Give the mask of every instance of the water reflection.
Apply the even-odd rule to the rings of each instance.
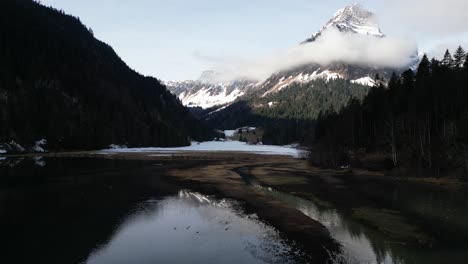
[[[343,247],[343,253],[339,258],[341,263],[403,264],[423,263],[427,264],[432,263],[465,263],[468,258],[468,251],[462,248],[439,249],[435,249],[406,245],[390,239],[383,234],[365,226],[342,214],[339,210],[320,207],[310,201],[285,193],[277,191],[273,189],[255,186],[276,199],[277,199],[292,205],[306,215],[327,227],[331,234]]]
[[[19,165],[25,158],[21,157],[20,158],[16,158],[0,157],[0,167],[4,166],[7,167],[13,168]]]
[[[264,188],[257,186],[275,198],[294,206],[303,213],[313,219],[323,224],[330,232],[333,238],[340,242],[343,247],[344,253],[348,259],[352,259],[358,263],[398,263],[387,257],[381,257],[376,254],[370,241],[365,235],[360,232],[350,232],[347,224],[337,210],[321,209],[313,203],[307,200],[291,195],[268,188]],[[386,261],[387,258],[389,262]]]
[[[85,263],[211,263],[293,263],[292,248],[287,245],[272,228],[263,224],[255,216],[239,214],[235,203],[225,200],[217,200],[197,193],[186,191],[180,191],[178,195],[158,200],[149,200],[139,205],[135,213],[125,220],[109,242],[93,252]]]
[[[39,167],[45,167],[47,163],[46,162],[44,158],[42,157],[34,157],[35,165]]]
[[[144,263],[286,263],[303,262],[304,256],[280,237],[273,228],[261,222],[253,215],[244,215],[237,204],[230,200],[216,199],[194,192],[182,191],[165,177],[164,165],[151,162],[86,159],[38,159],[26,158],[20,162],[8,157],[6,166],[0,166],[0,228],[2,251],[0,263]],[[43,162],[45,167],[38,165]]]
[[[13,168],[20,165],[26,158],[22,157],[13,157],[15,158],[0,156],[0,167],[5,166],[3,167],[8,167]],[[29,159],[33,161],[34,161],[35,166],[40,167],[45,167],[47,163],[46,162],[45,158],[41,156],[36,156]]]

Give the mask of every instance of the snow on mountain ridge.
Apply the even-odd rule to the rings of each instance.
[[[355,80],[352,80],[351,83],[358,84],[366,86],[374,86],[376,83],[374,79],[368,76],[367,77],[363,77]]]
[[[231,103],[243,95],[249,90],[256,86],[258,82],[245,80],[241,81],[211,83],[206,80],[197,80],[195,81],[170,81],[164,82],[168,89],[180,99],[183,105],[190,107],[200,107],[204,109],[210,108],[216,106],[225,105]]]
[[[335,80],[339,78],[345,78],[337,73],[333,72],[329,70],[323,70],[322,72],[320,68],[319,69],[311,73],[310,74],[306,72],[302,72],[296,75],[291,75],[288,77],[282,77],[276,85],[266,91],[262,96],[263,97],[273,93],[278,92],[287,87],[295,83],[300,83],[304,84],[319,79],[323,79],[327,81],[327,82],[331,80]],[[269,85],[268,84],[269,79],[267,82],[263,83],[263,86]]]
[[[319,31],[312,35],[313,36],[302,43],[312,42],[316,40],[326,30],[332,27],[336,27],[339,31],[344,32],[350,32],[367,35],[379,37],[383,37],[385,36],[381,31],[376,21],[375,14],[365,9],[359,4],[353,4],[337,11],[334,15]]]
[[[295,83],[300,83],[304,84],[317,79],[324,79],[327,81],[338,79],[349,79],[352,83],[367,86],[374,86],[374,80],[370,77],[381,71],[384,75],[389,70],[369,65],[346,65],[338,62],[327,65],[305,65],[289,70],[275,74],[265,81],[261,86],[264,96],[277,92]],[[376,18],[375,14],[365,9],[360,4],[353,4],[337,11],[331,19],[316,33],[310,38],[300,44],[306,45],[315,41],[327,31],[336,28],[339,32],[346,33],[364,35],[379,38],[385,37],[376,22]]]

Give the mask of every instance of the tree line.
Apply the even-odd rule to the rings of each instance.
[[[339,111],[325,111],[320,114],[315,128],[312,132],[314,150],[318,154],[315,161],[323,165],[336,166],[348,163],[359,153],[381,153],[393,167],[406,167],[416,168],[421,172],[429,172],[438,175],[449,170],[457,170],[468,171],[468,61],[466,52],[460,46],[452,56],[448,49],[442,60],[431,59],[424,55],[416,71],[408,70],[400,74],[394,73],[388,82],[376,75],[376,83],[364,100],[352,99],[346,107]]]

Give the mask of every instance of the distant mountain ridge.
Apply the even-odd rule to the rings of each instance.
[[[209,78],[205,72],[199,80],[175,81],[165,81],[164,83],[169,90],[178,97],[185,106],[190,107],[201,107],[206,109],[217,106],[222,106],[231,103],[241,96],[245,95],[248,91],[253,90],[258,83],[257,81],[241,80],[222,82],[217,82],[213,79]]]

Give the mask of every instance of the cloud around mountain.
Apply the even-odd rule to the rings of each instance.
[[[382,9],[379,13],[380,19],[386,23],[393,25],[403,30],[404,28],[409,31],[423,33],[427,35],[443,36],[468,32],[468,17],[467,13],[468,7],[468,0],[414,0],[394,0],[390,1],[386,0],[379,0],[382,4]]]
[[[224,73],[219,76],[224,80],[229,80],[243,78],[247,79],[262,80],[267,78],[277,72],[290,69],[301,65],[310,64],[315,64],[326,65],[339,62],[348,64],[365,65],[370,65],[374,67],[395,68],[400,68],[409,66],[412,62],[417,51],[417,46],[415,42],[411,40],[391,37],[378,37],[360,34],[341,32],[334,28],[328,28],[316,41],[294,47],[290,49],[278,51],[265,57],[251,58],[225,58],[216,60],[219,71]],[[210,58],[213,63],[215,58]]]

